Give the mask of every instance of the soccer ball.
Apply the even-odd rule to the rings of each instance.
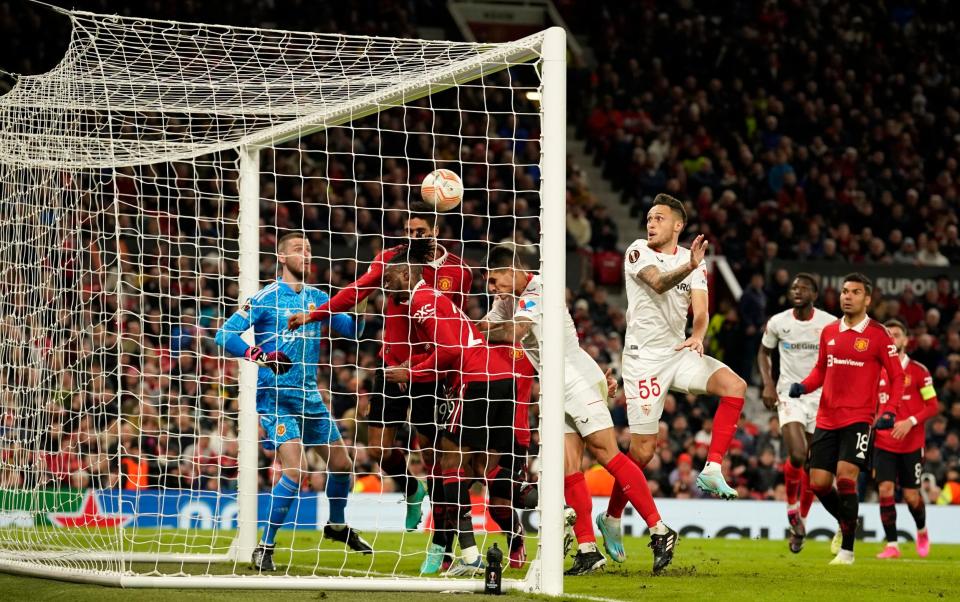
[[[459,205],[462,199],[464,190],[460,177],[452,171],[447,169],[439,169],[433,171],[426,176],[421,185],[421,196],[424,202],[435,208],[438,212],[447,212]]]

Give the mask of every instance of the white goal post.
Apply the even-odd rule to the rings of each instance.
[[[484,183],[466,190],[482,200],[458,218],[450,239],[469,252],[500,238],[522,246],[520,230],[532,230],[544,291],[539,410],[539,535],[524,571],[508,573],[504,588],[555,595],[563,593],[563,336],[565,301],[566,35],[558,27],[505,45],[305,33],[172,22],[64,11],[74,24],[71,44],[61,63],[48,74],[21,77],[0,103],[0,412],[7,428],[0,440],[0,571],[122,587],[446,591],[483,591],[484,580],[419,576],[405,567],[422,556],[420,534],[400,533],[396,550],[375,550],[369,562],[331,551],[294,526],[286,537],[306,564],[269,576],[244,570],[258,541],[265,482],[277,468],[263,457],[257,405],[258,366],[204,351],[224,317],[209,307],[236,306],[264,287],[265,256],[277,257],[268,230],[286,218],[322,242],[319,288],[340,261],[351,266],[371,260],[364,247],[374,240],[361,226],[361,213],[377,216],[381,241],[399,203],[419,188],[413,173],[427,163],[473,170]],[[360,345],[331,338],[329,354],[343,364],[320,363],[324,398],[343,390],[334,373],[341,364],[363,373]],[[379,534],[390,494],[370,494],[375,537]],[[139,527],[140,512],[154,512],[151,526]],[[360,197],[384,203],[361,211]],[[510,218],[505,237],[495,220]],[[163,482],[155,484],[147,473],[159,471]],[[228,497],[236,507],[222,514]]]

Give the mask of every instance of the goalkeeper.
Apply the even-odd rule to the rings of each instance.
[[[256,406],[266,438],[263,442],[264,449],[275,449],[282,467],[282,476],[273,489],[268,522],[251,562],[259,571],[274,571],[273,554],[276,534],[298,495],[306,466],[303,446],[321,446],[326,450],[328,475],[325,490],[329,506],[329,520],[324,529],[324,537],[341,542],[353,550],[368,554],[372,552],[370,545],[345,523],[345,507],[350,489],[353,460],[343,442],[335,421],[320,395],[317,379],[320,357],[322,324],[327,322],[340,335],[356,338],[363,332],[363,321],[346,314],[337,314],[294,332],[286,330],[287,318],[291,313],[309,311],[328,302],[327,294],[302,282],[310,267],[311,253],[310,243],[302,234],[292,233],[281,237],[277,250],[282,275],[277,281],[260,290],[226,321],[216,336],[216,342],[231,356],[251,360],[259,365]],[[249,346],[240,336],[252,327],[254,332],[255,346]]]

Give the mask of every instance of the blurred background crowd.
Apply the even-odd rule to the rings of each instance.
[[[950,2],[833,3],[786,0],[659,3],[629,0],[610,8],[566,0],[555,5],[590,50],[590,60],[574,59],[569,71],[569,119],[635,221],[616,221],[574,161],[567,162],[568,248],[588,266],[568,286],[568,303],[583,347],[604,367],[618,368],[626,319],[619,289],[602,284],[595,271],[599,258],[616,257],[641,231],[642,219],[654,196],[662,191],[686,200],[690,219],[684,239],[701,232],[727,261],[744,291],[738,300],[728,290],[715,296],[707,348],[756,386],[755,356],[765,319],[788,307],[789,274],[780,261],[820,261],[848,265],[930,266],[944,269],[937,286],[923,293],[877,291],[873,312],[878,319],[897,317],[910,326],[910,354],[933,373],[942,413],[928,423],[924,489],[933,501],[960,492],[960,301],[951,274],[960,261],[957,212],[960,145],[960,60]],[[131,169],[90,176],[73,224],[82,234],[45,267],[61,271],[72,302],[32,313],[24,329],[15,308],[35,305],[31,299],[6,291],[0,326],[0,431],[5,455],[0,487],[55,481],[73,486],[170,487],[230,491],[236,480],[237,362],[223,359],[212,335],[237,304],[236,262],[229,259],[236,233],[236,171],[202,160],[169,166],[166,172]],[[474,266],[475,281],[466,310],[478,319],[489,303],[479,261],[486,244],[536,245],[539,207],[539,127],[533,102],[507,93],[505,76],[492,76],[489,89],[463,89],[462,107],[483,106],[495,116],[440,115],[422,108],[384,113],[374,129],[334,128],[268,154],[262,180],[261,278],[274,278],[276,233],[305,227],[318,257],[349,259],[317,262],[312,280],[334,292],[359,274],[376,251],[400,236],[409,189],[436,159],[458,165],[467,187],[489,191],[466,197],[462,214],[441,220],[440,239]],[[376,365],[379,300],[370,307],[363,342],[329,341],[321,385],[349,443],[357,447],[357,490],[390,490],[364,451],[363,417]],[[705,460],[716,399],[670,394],[664,411],[659,451],[646,470],[656,496],[698,497],[695,479]],[[440,2],[392,2],[369,11],[364,3],[303,2],[270,16],[278,27],[375,35],[416,35],[413,23],[445,26]],[[725,465],[743,497],[784,499],[781,465],[786,454],[776,417],[762,410],[747,412]],[[271,2],[246,0],[228,14],[213,13],[211,3],[187,2],[173,11],[160,2],[147,2],[137,12],[189,21],[255,24]],[[29,458],[14,442],[38,423],[53,425],[40,433],[44,456]],[[613,481],[587,457],[584,464],[593,492],[605,495]],[[624,447],[628,441],[623,393],[610,404]],[[267,488],[276,475],[271,454],[261,454],[261,485]],[[114,247],[94,248],[99,231],[114,232],[124,233]],[[123,13],[122,2],[91,0],[83,8]],[[836,290],[825,289],[819,305],[839,314]],[[312,456],[313,480],[304,487],[322,487],[322,460]],[[162,189],[171,178],[191,183],[173,198]],[[25,18],[45,23],[41,8],[30,7]],[[0,2],[0,14],[12,15],[11,2]],[[455,130],[460,139],[426,135]],[[10,71],[30,72],[31,64],[11,65]]]

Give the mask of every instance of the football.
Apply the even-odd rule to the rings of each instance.
[[[435,208],[438,212],[447,212],[458,206],[462,200],[464,188],[460,177],[452,171],[447,169],[438,169],[429,173],[421,183],[421,196],[424,202]]]

